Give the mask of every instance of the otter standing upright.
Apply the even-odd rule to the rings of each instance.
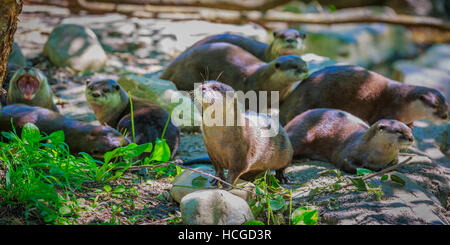
[[[256,175],[269,169],[276,170],[277,176],[281,181],[286,181],[283,170],[291,163],[293,151],[291,144],[285,131],[278,123],[267,115],[250,112],[244,113],[239,103],[235,97],[233,89],[229,86],[219,82],[213,81],[207,81],[194,91],[196,105],[203,111],[202,136],[209,156],[216,171],[216,175],[224,180],[224,169],[228,169],[228,175],[226,179],[228,183],[233,184],[240,178],[247,180],[253,180]],[[214,121],[223,116],[221,122]],[[211,113],[209,119],[207,112]]]
[[[101,79],[87,83],[86,96],[87,100],[97,117],[100,123],[108,125],[117,129],[122,133],[126,130],[129,135],[132,131],[130,100],[128,95],[116,81],[109,79]],[[169,113],[157,105],[148,102],[137,98],[132,97],[133,107],[134,124],[136,135],[136,143],[140,144],[149,143],[154,143],[157,137],[161,138],[167,120],[170,120],[166,129],[164,137],[171,150],[171,157],[174,156],[178,147],[180,133],[178,128],[172,123],[169,117]]]
[[[197,47],[201,45],[220,42],[230,43],[239,47],[247,51],[259,59],[265,62],[269,62],[281,56],[288,55],[296,55],[300,56],[302,54],[304,38],[306,38],[306,34],[293,29],[288,29],[281,31],[275,31],[273,34],[274,39],[269,45],[250,38],[244,37],[238,35],[226,33],[207,37],[197,42],[189,48]]]
[[[413,143],[414,139],[410,128],[403,123],[395,120],[382,119],[375,123],[370,127],[360,119],[344,111],[331,109],[312,109],[298,115],[284,127],[292,144],[294,151],[294,157],[301,158],[308,158],[332,163],[338,168],[351,173],[355,173],[357,168],[367,168],[373,170],[379,170],[393,163],[397,160],[399,150],[407,148]]]
[[[288,122],[297,115],[309,109],[320,108],[331,108],[344,110],[362,119],[370,124],[372,124],[381,119],[394,119],[402,122],[412,127],[414,121],[426,118],[435,121],[444,120],[448,120],[448,104],[445,98],[438,90],[420,86],[415,86],[403,84],[389,79],[379,74],[357,66],[330,66],[313,73],[298,85],[295,89],[283,102],[280,107],[280,121],[283,125]]]

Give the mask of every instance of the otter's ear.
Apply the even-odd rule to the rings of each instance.
[[[278,62],[275,63],[275,68],[280,68],[281,64]]]
[[[116,84],[113,86],[116,91],[120,90],[120,85]]]

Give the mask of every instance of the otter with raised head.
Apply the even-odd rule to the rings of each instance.
[[[276,170],[276,176],[282,181],[286,181],[283,170],[291,163],[293,151],[291,144],[285,131],[278,123],[267,115],[250,112],[244,112],[234,94],[234,90],[229,86],[216,81],[207,81],[194,91],[196,105],[203,111],[203,117],[201,129],[205,146],[212,163],[215,168],[217,176],[224,180],[224,169],[228,169],[228,175],[226,179],[228,183],[233,184],[240,178],[247,180],[253,180],[256,175],[269,169]],[[216,120],[219,116],[223,116],[222,119],[232,123],[228,125],[223,121],[218,123],[214,123],[209,120]],[[209,111],[214,119],[208,117],[207,112]]]
[[[396,120],[381,119],[369,127],[365,122],[349,113],[339,110],[322,108],[309,110],[297,116],[284,127],[288,135],[294,150],[294,158],[308,158],[314,160],[329,162],[338,168],[354,174],[357,168],[365,168],[377,171],[384,168],[397,160],[399,150],[408,148],[412,144],[414,140],[411,129],[403,123]]]
[[[70,153],[75,154],[82,152],[90,153],[92,156],[102,158],[104,153],[114,150],[116,148],[129,143],[118,131],[110,127],[104,126],[94,126],[87,123],[71,119],[53,111],[42,107],[34,107],[22,104],[13,104],[1,108],[0,113],[0,131],[12,131],[11,119],[12,117],[14,128],[20,133],[22,128],[26,123],[33,123],[43,132],[47,134],[60,130],[64,131],[65,137],[65,141],[69,147]]]
[[[16,70],[10,80],[6,97],[6,104],[10,105],[13,104],[24,104],[32,106],[37,106],[49,109],[58,112],[58,110],[53,100],[53,94],[51,89],[48,83],[46,76],[38,69],[30,67],[24,67]]]
[[[394,119],[402,122],[412,127],[414,121],[426,118],[435,121],[448,120],[448,104],[445,98],[438,90],[421,86],[408,85],[391,80],[379,74],[357,66],[330,66],[313,73],[299,84],[295,89],[282,103],[280,107],[280,121],[283,125],[288,122],[297,115],[307,110],[317,108],[329,108],[340,109],[348,112],[371,124],[381,119]]]
[[[178,89],[190,91],[194,89],[194,83],[200,83],[204,81],[213,79],[231,86],[233,89],[245,92],[250,91],[280,91],[279,99],[282,100],[292,91],[292,86],[297,82],[305,78],[308,74],[306,62],[299,57],[294,55],[281,56],[268,63],[264,63],[250,53],[235,45],[226,43],[211,43],[192,48],[175,59],[166,69],[163,73],[160,78],[174,82]]]
[[[273,40],[269,45],[250,38],[228,33],[220,34],[207,37],[193,44],[189,49],[195,47],[206,44],[221,42],[230,43],[239,47],[247,51],[262,61],[269,62],[281,56],[288,55],[296,55],[300,56],[304,47],[303,43],[307,35],[294,29],[287,29],[282,31],[275,31],[273,34]]]
[[[127,134],[132,134],[131,111],[129,96],[121,86],[116,81],[109,79],[99,79],[92,81],[88,81],[85,93],[88,102],[100,123],[108,125],[124,133],[126,129]],[[179,143],[180,131],[171,121],[169,117],[169,113],[157,105],[134,97],[132,97],[135,134],[136,144],[152,143],[153,145],[157,138],[161,138],[167,120],[170,120],[166,129],[164,137],[170,148],[172,157],[175,155]]]

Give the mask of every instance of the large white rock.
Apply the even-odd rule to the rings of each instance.
[[[222,190],[204,190],[191,193],[185,196],[181,201],[180,209],[182,215],[183,223],[187,225],[240,225],[246,222],[254,219],[254,217],[247,202],[241,198]]]
[[[86,27],[74,24],[64,24],[58,26],[53,30],[44,46],[43,54],[48,57],[53,64],[59,67],[69,67],[77,71],[97,71],[104,67],[107,60],[107,56],[93,31]]]

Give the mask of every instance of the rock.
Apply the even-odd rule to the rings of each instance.
[[[154,77],[145,77],[132,74],[122,75],[118,80],[118,83],[127,91],[129,91],[134,96],[145,99],[160,106],[169,111],[173,108],[172,117],[173,123],[182,129],[187,130],[191,130],[198,131],[197,127],[201,125],[201,116],[187,92],[178,91],[175,85],[170,81],[161,79]]]
[[[217,188],[211,185],[213,178],[205,176],[199,173],[186,169],[174,179],[172,188],[170,191],[171,196],[176,202],[180,203],[181,199],[186,195],[193,192],[206,189],[212,189]],[[241,189],[234,189],[228,190],[228,192],[241,198],[247,201],[252,200],[256,198],[255,186],[253,183],[239,179],[235,185]],[[212,165],[197,164],[192,166],[197,170],[213,175],[215,175],[215,171]]]
[[[180,208],[184,225],[240,225],[246,222],[254,219],[253,215],[248,204],[241,198],[222,190],[205,190],[194,192],[185,196],[181,201]]]
[[[450,44],[441,44],[439,45],[434,45],[418,58],[412,61],[398,61],[394,63],[394,70],[393,79],[404,82],[406,84],[425,86],[437,89],[441,91],[447,99],[450,99]]]
[[[86,27],[74,24],[64,24],[56,27],[50,35],[44,47],[43,54],[48,57],[55,66],[62,67],[69,67],[77,71],[97,71],[105,66],[107,59],[106,54],[93,31]]]
[[[405,28],[398,26],[383,24],[338,24],[329,26],[311,25],[301,25],[299,29],[307,33],[307,37],[305,41],[305,53],[313,53],[318,55],[327,57],[333,60],[366,67],[374,64],[378,64],[397,56],[409,56],[415,52],[415,47],[412,41],[410,32]]]
[[[322,56],[317,55],[312,53],[308,53],[300,56],[307,64],[307,66],[309,74],[311,74],[316,71],[321,69],[327,66],[334,65],[338,64],[337,63],[337,62],[329,58]]]
[[[176,202],[180,203],[181,199],[186,195],[193,192],[206,189],[211,189],[216,188],[210,184],[213,178],[208,177],[196,172],[185,169],[175,178],[173,182],[173,186],[170,191],[171,195]],[[213,175],[215,174],[214,168],[210,165],[198,165],[200,166],[194,169]]]
[[[8,61],[8,65],[11,64],[19,66],[24,67],[28,64],[26,64],[26,59],[17,43],[15,42],[13,42],[12,48]]]

